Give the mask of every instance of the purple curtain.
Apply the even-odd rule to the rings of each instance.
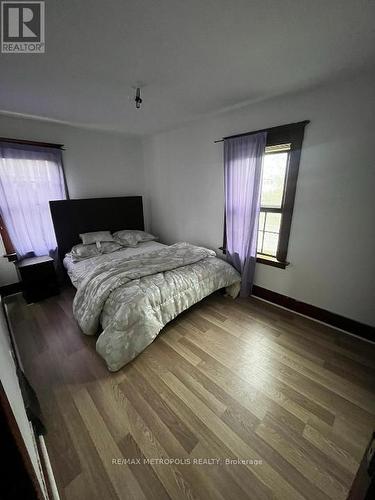
[[[266,142],[266,133],[260,133],[251,135],[228,139],[224,139],[225,198],[226,234],[226,249],[228,261],[241,273],[242,277],[240,296],[245,297],[251,294],[255,269],[258,225],[260,206],[260,188],[264,153]]]
[[[66,199],[65,187],[62,166],[61,150],[56,149],[25,145],[21,145],[2,142],[0,146],[0,211],[17,254],[21,257],[31,254],[38,256],[52,254],[55,250],[57,245],[49,207],[49,200]]]

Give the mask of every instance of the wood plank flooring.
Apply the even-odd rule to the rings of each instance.
[[[46,441],[61,498],[66,500],[155,499],[311,499],[342,499],[346,497],[375,424],[375,346],[254,299],[234,301],[221,295],[213,295],[187,311],[166,327],[156,341],[134,361],[117,373],[109,373],[95,350],[95,339],[81,334],[72,315],[73,289],[67,289],[59,296],[27,307],[20,296],[14,296],[7,307],[26,373],[39,396],[48,431]]]

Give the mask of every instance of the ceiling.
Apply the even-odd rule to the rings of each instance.
[[[375,0],[367,0],[78,0],[47,0],[46,5],[46,54],[0,54],[0,110],[52,119],[68,123],[135,134],[148,134],[171,128],[191,119],[250,102],[315,86],[327,81],[345,77],[375,64]],[[142,81],[144,103],[141,110],[134,109],[132,85]]]

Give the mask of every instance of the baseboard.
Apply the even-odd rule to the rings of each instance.
[[[375,327],[355,321],[355,320],[342,316],[332,312],[292,298],[264,288],[254,284],[252,293],[253,295],[303,315],[343,330],[371,341],[375,341]]]
[[[0,289],[0,295],[4,297],[10,295],[21,292],[22,290],[22,282],[18,282],[7,285],[1,286]]]
[[[41,435],[39,435],[38,449],[40,453],[43,477],[46,483],[47,494],[49,500],[60,500],[60,498],[53,471],[50,461],[49,455],[45,444],[44,437]]]

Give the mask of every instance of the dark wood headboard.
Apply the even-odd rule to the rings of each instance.
[[[70,251],[73,246],[81,242],[79,236],[81,233],[94,231],[109,230],[113,232],[124,229],[133,229],[144,230],[144,224],[142,196],[131,196],[129,197],[95,198],[87,199],[78,199],[51,201],[49,203],[58,246],[59,259],[63,259],[66,253]]]

